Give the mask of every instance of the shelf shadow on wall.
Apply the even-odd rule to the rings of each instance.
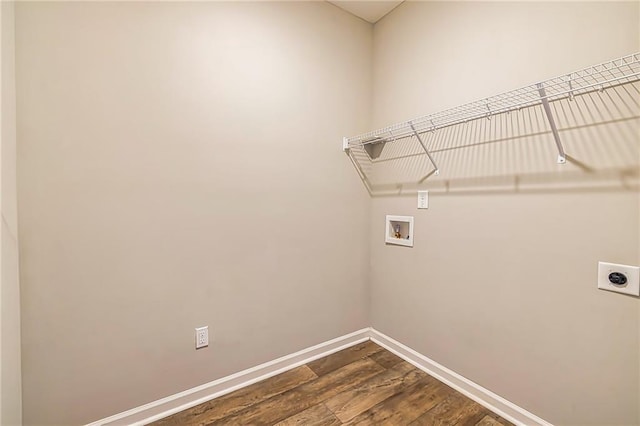
[[[372,160],[362,147],[351,148],[350,156],[359,168],[361,176],[372,196],[388,196],[412,194],[421,189],[452,194],[499,192],[640,191],[640,83],[636,82],[553,102],[550,105],[567,158],[566,164],[557,164],[558,153],[543,106],[539,105],[422,134],[423,138],[441,172],[436,176],[427,155],[415,136],[388,142],[378,157]]]

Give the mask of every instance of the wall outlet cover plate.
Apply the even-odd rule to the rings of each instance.
[[[195,329],[196,333],[196,349],[207,347],[209,343],[208,329],[208,325],[203,327],[199,327]]]
[[[603,262],[599,262],[598,267],[598,288],[604,290],[637,296],[640,296],[640,267]],[[609,275],[616,272],[624,274],[628,281],[622,285],[616,285],[610,282]]]
[[[428,191],[418,191],[418,197],[417,208],[420,209],[428,209]]]

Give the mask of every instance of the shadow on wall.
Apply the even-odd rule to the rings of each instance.
[[[432,132],[425,132],[421,136],[440,171],[439,176],[415,136],[395,140],[367,151],[362,147],[352,148],[350,154],[372,196],[387,196],[412,194],[419,189],[452,194],[498,192],[634,191],[640,191],[640,144],[639,140],[640,120],[640,83],[634,82],[584,94],[571,99],[567,98],[549,103],[566,155],[566,164],[557,164],[558,152],[549,123],[541,104],[452,126]]]

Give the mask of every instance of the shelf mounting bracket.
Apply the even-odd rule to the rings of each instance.
[[[552,131],[553,136],[558,150],[558,155],[557,164],[566,164],[566,155],[563,148],[559,135],[555,121],[551,112],[550,106],[547,97],[545,89],[542,83],[536,83],[541,100],[542,104]]]
[[[430,153],[427,148],[424,142],[419,134],[416,130],[412,122],[407,123],[409,124],[414,134],[419,142],[423,148],[427,156],[434,167],[435,169],[434,173],[435,175],[439,175],[439,169]]]

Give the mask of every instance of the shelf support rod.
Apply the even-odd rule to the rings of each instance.
[[[537,83],[536,86],[537,86],[546,115],[551,128],[552,133],[559,153],[557,161],[558,164],[566,164],[566,157],[553,116],[550,107],[547,97],[545,89],[542,83]]]
[[[439,169],[430,153],[427,148],[425,144],[419,134],[416,130],[412,122],[407,123],[409,124],[414,134],[423,148],[430,161],[434,167],[435,169],[434,173],[435,175],[439,175]]]

